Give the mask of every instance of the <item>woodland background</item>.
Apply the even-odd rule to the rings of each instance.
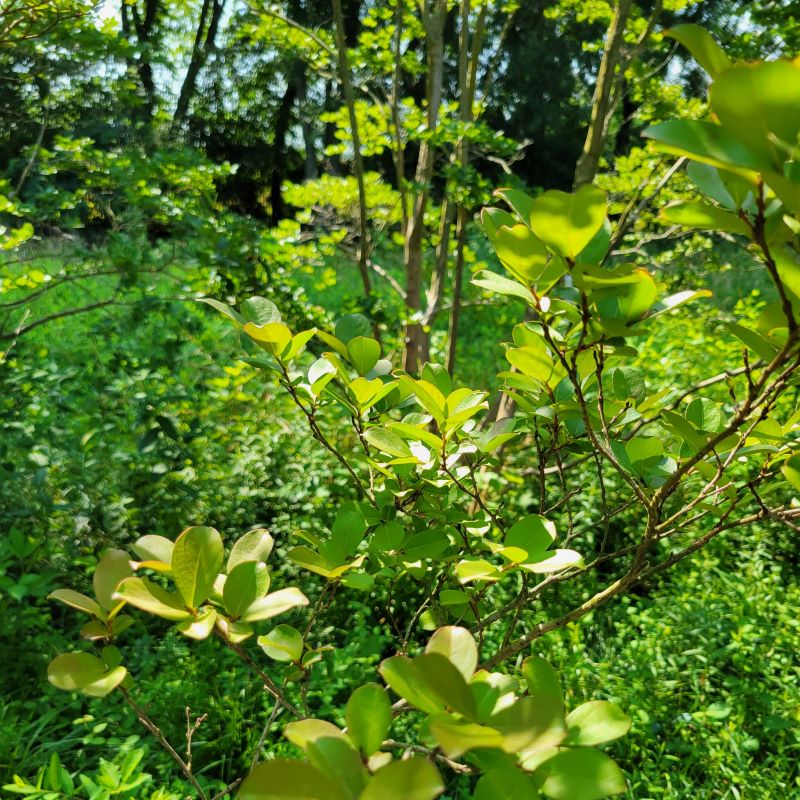
[[[438,62],[423,47],[422,15],[412,2],[298,0],[270,5],[229,0],[135,0],[91,5],[5,0],[0,10],[0,207],[9,232],[0,261],[0,679],[0,775],[34,777],[56,751],[69,771],[98,778],[135,752],[133,797],[178,791],[179,777],[120,702],[109,709],[49,687],[45,666],[78,628],[75,618],[45,599],[55,586],[85,582],[100,550],[150,532],[173,536],[192,523],[237,532],[261,524],[281,543],[298,527],[327,524],[340,501],[351,496],[341,467],[304,434],[287,398],[240,360],[237,340],[227,323],[196,298],[267,296],[297,329],[357,312],[370,318],[384,345],[411,367],[428,359],[445,362],[460,382],[485,387],[502,364],[498,341],[523,310],[468,283],[472,272],[497,265],[476,216],[498,186],[566,190],[595,178],[628,228],[616,246],[672,289],[710,288],[714,297],[694,307],[681,328],[641,343],[639,361],[662,381],[714,375],[736,360],[739,348],[720,327],[731,314],[753,318],[770,295],[763,272],[728,238],[678,230],[655,219],[659,205],[694,192],[672,159],[652,150],[639,135],[652,122],[704,113],[706,78],[694,62],[658,31],[684,21],[702,24],[738,59],[796,55],[800,48],[800,9],[796,2],[707,0],[474,3],[466,65],[458,11],[429,2],[431,19],[442,10]],[[542,652],[560,669],[569,698],[609,697],[633,716],[633,731],[610,750],[629,778],[630,798],[767,798],[800,796],[797,552],[788,535],[757,526],[714,543],[660,578],[542,641]],[[240,773],[271,709],[260,692],[241,689],[238,664],[172,633],[162,640],[143,628],[132,655],[152,715],[179,741],[185,732],[185,707],[209,715],[194,740],[202,771],[225,781]],[[319,717],[341,704],[353,675],[368,681],[386,646],[384,612],[352,594],[337,608],[324,690],[315,699]],[[440,74],[438,119],[429,115],[433,75]],[[587,513],[599,500],[590,487],[575,500]],[[479,115],[459,104],[466,85],[474,94]],[[348,92],[361,136],[354,150]]]

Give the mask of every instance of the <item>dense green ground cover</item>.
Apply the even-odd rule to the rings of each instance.
[[[203,305],[175,298],[175,292],[156,282],[142,287],[110,309],[48,325],[20,340],[3,365],[0,515],[9,534],[0,541],[0,638],[4,703],[0,717],[0,773],[4,784],[16,773],[30,779],[57,754],[67,771],[119,785],[119,764],[133,776],[127,796],[148,797],[158,789],[179,793],[181,785],[170,761],[150,742],[119,697],[110,704],[58,692],[45,681],[46,664],[78,632],[75,616],[46,602],[46,594],[58,585],[85,586],[97,551],[107,544],[124,545],[137,535],[154,531],[172,537],[189,524],[207,523],[234,533],[258,523],[272,530],[281,549],[296,527],[325,524],[347,485],[332,462],[304,438],[284,398],[235,357],[238,347],[231,330]],[[629,798],[772,798],[799,794],[797,710],[800,706],[800,673],[796,658],[798,588],[792,579],[797,559],[788,535],[754,529],[724,539],[656,582],[539,642],[535,650],[551,660],[563,676],[569,704],[604,697],[619,703],[635,721],[630,735],[613,745],[613,754],[629,777]],[[185,708],[209,715],[194,738],[196,772],[226,782],[246,769],[272,706],[236,663],[204,643],[190,643],[172,633],[161,640],[159,623],[141,623],[127,658],[149,712],[174,742],[185,736]],[[659,378],[703,376],[724,369],[735,356],[736,345],[716,345],[721,317],[738,301],[738,313],[754,312],[760,298],[750,293],[761,277],[729,269],[717,306],[708,304],[641,347],[640,366]],[[341,599],[326,635],[333,648],[320,667],[327,675],[307,701],[315,716],[334,719],[355,680],[372,680],[386,641],[381,613],[359,594]],[[474,385],[496,370],[499,337],[514,309],[468,305],[461,377]],[[349,311],[350,275],[346,268],[332,286],[309,273],[307,308],[315,315],[311,300]],[[274,753],[291,749],[275,731],[266,741]],[[312,597],[317,591],[315,580],[304,573],[299,584]],[[580,501],[590,507],[596,499],[589,493]]]

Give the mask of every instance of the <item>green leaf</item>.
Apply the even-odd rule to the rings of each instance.
[[[308,605],[308,598],[298,589],[294,587],[288,587],[272,593],[254,602],[242,615],[242,621],[251,622],[259,621],[274,617],[291,609]]]
[[[527,194],[519,190],[507,188],[503,188],[495,191],[494,196],[502,199],[512,210],[520,220],[526,224],[529,222],[533,205],[533,198]]]
[[[590,701],[573,710],[567,717],[566,721],[568,734],[564,744],[572,745],[592,746],[614,740],[626,734],[630,728],[631,720],[616,704],[606,701]]]
[[[722,208],[700,201],[676,201],[661,209],[660,216],[667,222],[690,228],[734,233],[750,237],[751,231],[744,221],[734,214]]]
[[[768,363],[771,362],[777,353],[777,349],[758,333],[737,323],[726,323],[726,327],[756,355]]]
[[[540,767],[537,773],[546,776],[541,788],[542,793],[554,800],[601,800],[607,796],[625,792],[627,787],[624,776],[615,762],[602,752],[589,748],[571,748],[561,750]]]
[[[238,800],[353,800],[341,785],[307,762],[280,758],[275,759],[257,765],[244,780],[237,795]]]
[[[327,775],[346,787],[352,797],[358,796],[364,786],[367,777],[367,773],[358,755],[348,741],[341,737],[322,737],[308,743],[306,752],[311,763]]]
[[[289,346],[292,340],[292,335],[290,330],[287,326],[280,322],[271,322],[264,325],[257,325],[249,321],[244,327],[244,332],[265,350],[275,356],[280,357]]]
[[[794,455],[785,461],[781,469],[781,471],[784,477],[796,491],[800,491],[800,455]]]
[[[316,741],[321,738],[337,738],[346,739],[345,734],[336,726],[326,721],[312,718],[308,718],[291,722],[284,728],[283,735],[291,742],[301,749],[305,750],[308,744]]]
[[[632,465],[634,465],[659,459],[663,454],[663,443],[658,437],[641,437],[636,437],[627,442],[625,446],[625,450]]]
[[[449,716],[438,716],[431,719],[429,725],[432,734],[446,755],[451,758],[458,758],[466,752],[472,749],[495,748],[503,748],[503,735],[494,728],[470,722],[463,722]]]
[[[109,637],[109,632],[105,624],[95,621],[91,621],[82,626],[80,633],[82,637],[90,641],[95,641]],[[120,617],[115,617],[115,623],[119,618]]]
[[[246,321],[242,315],[230,306],[213,298],[205,297],[207,298],[198,298],[198,301],[208,305],[237,323],[244,325]]]
[[[137,578],[127,578],[120,583],[113,599],[123,600],[130,605],[162,618],[174,621],[182,621],[192,616],[185,607],[179,594],[168,592],[158,585],[147,579]]]
[[[133,544],[132,548],[135,554],[141,558],[144,563],[142,566],[146,566],[150,568],[156,568],[156,565],[163,565],[162,570],[165,566],[167,571],[169,571],[175,543],[163,536],[155,535],[146,535],[141,537]]]
[[[786,247],[777,247],[772,250],[772,256],[776,264],[778,275],[780,279],[796,300],[800,300],[800,259],[794,250]]]
[[[485,773],[477,782],[473,796],[473,800],[514,800],[537,800],[541,797],[532,778],[521,770],[514,767],[509,767],[498,769],[493,769]]]
[[[401,458],[409,457],[412,453],[406,442],[394,433],[382,427],[374,427],[369,429],[364,433],[364,437],[368,443],[377,449],[394,457]]]
[[[426,713],[438,713],[444,709],[444,703],[437,693],[427,686],[421,673],[416,663],[406,656],[394,656],[383,661],[379,667],[379,671],[387,685],[401,697],[420,710]]]
[[[531,307],[537,307],[537,302],[530,290],[521,284],[489,270],[484,270],[477,273],[476,277],[472,281],[473,284],[479,287],[503,296],[516,298],[521,300]]]
[[[800,66],[788,59],[748,64],[739,64],[719,74],[709,89],[710,105],[722,125],[752,152],[782,173],[787,156],[785,148],[797,146],[800,132]]]
[[[660,412],[664,420],[665,427],[688,444],[695,452],[702,447],[706,440],[686,419],[674,411],[666,410]]]
[[[271,301],[265,298],[258,296],[254,296],[243,301],[240,305],[241,316],[244,322],[249,322],[261,326],[272,323],[281,322],[281,315],[276,305]]]
[[[318,329],[317,333],[317,337],[335,351],[339,355],[346,359],[348,355],[346,344],[336,337],[324,331]],[[365,335],[369,336],[372,329],[368,329]]]
[[[424,380],[416,380],[402,373],[398,378],[399,382],[407,389],[409,393],[414,395],[423,408],[431,415],[440,427],[444,424],[446,399],[436,385]]]
[[[128,553],[121,550],[108,550],[100,560],[93,575],[93,586],[98,603],[105,609],[110,610],[114,604],[113,596],[120,582],[133,574]]]
[[[48,595],[48,599],[56,600],[81,611],[83,611],[91,615],[103,618],[104,614],[103,610],[99,604],[91,598],[83,594],[70,589],[58,589]]]
[[[463,584],[474,581],[494,581],[499,580],[501,574],[495,565],[485,559],[465,559],[456,564],[455,569],[455,573],[460,583]]]
[[[576,260],[576,264],[582,265],[599,266],[604,260],[608,252],[611,241],[612,228],[607,218],[603,225],[593,238],[579,254]],[[554,259],[554,261],[563,261],[563,259]]]
[[[640,318],[651,308],[658,295],[658,289],[653,279],[645,269],[635,269],[626,276],[625,283],[597,290],[591,294],[591,298],[601,318],[600,322],[613,333],[617,333],[616,329]]]
[[[106,696],[123,681],[127,674],[124,667],[119,666],[109,670],[106,664],[100,659],[88,653],[70,653],[60,655],[51,661],[48,667],[48,679],[55,687],[68,691],[80,691],[91,696],[100,697]]]
[[[375,580],[372,575],[365,573],[348,572],[342,575],[341,581],[342,585],[357,591],[369,591],[374,586]]]
[[[721,72],[732,66],[732,62],[722,48],[706,30],[697,24],[682,24],[663,31],[663,35],[673,38],[684,46],[712,79],[716,79]]]
[[[681,305],[699,298],[704,298],[711,297],[712,293],[707,290],[685,290],[669,296],[657,302],[651,309],[647,319],[651,319],[656,316],[675,309]]]
[[[283,354],[283,359],[288,362],[294,359],[303,352],[307,344],[318,332],[316,328],[312,328],[305,331],[301,331],[293,336],[290,344]]]
[[[690,423],[698,430],[713,433],[719,431],[723,427],[724,421],[724,415],[718,404],[708,398],[700,397],[695,397],[688,405],[684,413],[687,420]]]
[[[223,599],[226,610],[234,617],[240,617],[250,608],[255,601],[261,598],[267,593],[270,583],[269,572],[266,565],[262,562],[244,561],[236,565],[228,575],[223,590]]]
[[[401,761],[393,761],[377,771],[359,797],[359,800],[433,800],[444,791],[445,786],[437,769],[426,759],[419,757],[412,757]]]
[[[504,550],[503,555],[516,563],[525,562],[529,563],[541,560],[547,556],[546,552],[556,537],[555,525],[544,517],[539,515],[528,515],[515,523],[507,532],[504,544],[506,548],[514,548],[519,553],[508,553]]]
[[[521,569],[537,574],[560,571],[572,567],[581,565],[583,562],[583,556],[578,552],[571,549],[559,549],[548,553],[546,558],[542,560],[533,562],[527,562],[520,564]]]
[[[468,682],[475,671],[478,661],[478,651],[476,643],[471,633],[465,628],[454,626],[446,626],[435,631],[429,640],[425,652],[429,653],[438,653],[446,657],[459,671]]]
[[[534,200],[531,211],[531,227],[536,236],[557,253],[565,258],[574,260],[602,228],[606,219],[606,201],[605,192],[594,186],[587,184],[572,194],[556,190],[549,190]]]
[[[563,709],[560,680],[556,671],[547,660],[539,656],[532,656],[523,661],[522,670],[530,695],[535,697],[542,695],[558,699]]]
[[[602,378],[604,391],[607,398],[623,401],[629,400],[640,401],[646,396],[646,386],[644,378],[641,372],[631,367],[624,366],[612,368],[603,374]]]
[[[368,757],[379,750],[388,733],[392,717],[391,705],[385,690],[376,683],[368,683],[356,689],[350,697],[346,709],[346,719],[349,735],[364,755]]]
[[[350,340],[347,344],[348,357],[351,363],[360,375],[364,375],[370,371],[378,361],[380,357],[380,346],[378,342],[373,339],[362,336],[357,336]]]
[[[346,345],[353,339],[357,337],[371,338],[372,334],[372,326],[369,320],[364,316],[360,314],[351,314],[344,316],[337,321],[335,327],[334,334],[337,339]]]
[[[217,628],[223,637],[234,644],[238,644],[245,641],[253,635],[254,631],[251,625],[241,620],[231,621],[219,614],[217,614],[216,624]]]
[[[179,623],[176,627],[182,633],[186,636],[193,639],[200,640],[206,639],[212,632],[217,619],[217,610],[210,606],[207,606],[200,609],[196,617],[192,617]]]
[[[257,638],[257,643],[267,655],[277,661],[286,662],[297,662],[300,658],[303,648],[303,638],[300,632],[289,625],[281,624],[268,633]]]
[[[518,221],[516,217],[508,212],[495,207],[485,207],[481,213],[481,223],[485,233],[490,242],[494,244],[497,233],[502,226],[513,227]]]
[[[420,425],[414,425],[409,423],[397,422],[389,422],[387,427],[391,431],[398,434],[404,439],[408,441],[419,441],[438,451],[442,445],[441,439],[433,433]]]
[[[264,529],[256,529],[246,533],[233,544],[227,563],[227,570],[229,574],[240,564],[244,562],[266,562],[273,548],[274,541],[270,534]]]
[[[536,237],[526,225],[517,224],[510,228],[506,227],[500,228],[495,237],[494,245],[498,258],[511,273],[524,284],[529,286],[535,284],[547,264],[548,252],[544,243]]]
[[[414,561],[430,558],[434,559],[441,555],[449,546],[450,542],[445,532],[438,528],[431,528],[409,536],[403,547],[406,561]]]
[[[173,579],[186,605],[196,608],[210,595],[224,559],[224,548],[220,535],[214,528],[203,526],[187,528],[176,540],[171,563]]]
[[[474,699],[465,679],[457,667],[444,655],[438,652],[430,652],[417,657],[414,661],[418,674],[422,677],[423,685],[434,692],[445,702],[446,706],[471,719],[476,718],[477,710]]]
[[[653,139],[660,145],[662,150],[691,158],[718,167],[759,171],[767,165],[747,148],[728,130],[711,122],[675,119],[649,127],[643,132],[643,136]]]
[[[731,193],[722,178],[719,169],[707,164],[691,161],[688,165],[686,171],[688,176],[692,181],[705,195],[731,210],[737,209],[741,204]]]
[[[363,512],[356,502],[348,502],[341,505],[336,515],[331,531],[332,537],[340,547],[345,556],[354,553],[363,538],[368,526]]]
[[[504,739],[503,749],[507,752],[517,752],[532,748],[539,750],[557,744],[563,740],[566,734],[566,730],[560,698],[543,695],[532,697],[523,697],[503,706],[491,716],[489,723],[503,735]]]
[[[518,348],[508,348],[505,352],[505,356],[509,363],[522,373],[547,386],[553,374],[555,365],[553,360],[544,346],[532,345],[526,345]]]

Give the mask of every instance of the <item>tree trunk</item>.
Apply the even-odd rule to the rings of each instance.
[[[305,105],[307,88],[306,75],[306,62],[300,62],[300,67],[297,72],[295,81],[298,112],[305,151],[304,176],[307,181],[318,177],[318,163],[313,128],[306,115]]]
[[[158,7],[158,0],[145,0],[144,15],[140,15],[136,0],[126,9],[127,4],[123,3],[122,23],[123,32],[130,42],[133,38],[131,34],[135,32],[136,44],[140,52],[135,61],[135,67],[144,96],[141,118],[145,125],[149,128],[157,103],[157,98],[152,66],[150,50],[154,44]],[[131,12],[129,19],[125,11]],[[131,30],[130,21],[134,22]]]
[[[286,151],[285,142],[291,119],[291,111],[296,95],[296,85],[290,74],[287,78],[287,86],[276,116],[273,140],[272,155],[270,205],[271,203],[271,219],[273,226],[285,217],[285,210],[282,198],[282,185],[285,174]],[[297,66],[293,64],[290,68],[292,72]]]
[[[447,371],[453,376],[455,368],[457,354],[458,328],[460,319],[461,301],[463,289],[464,254],[466,234],[466,226],[470,215],[464,207],[460,207],[458,212],[457,231],[456,260],[454,272],[452,305],[448,326],[448,348],[446,364]]]
[[[459,73],[460,119],[466,125],[474,120],[473,106],[477,84],[477,73],[478,63],[483,46],[487,5],[481,6],[473,38],[470,45],[469,17],[470,13],[470,0],[462,0],[459,51]],[[454,372],[457,355],[458,334],[463,287],[464,253],[466,242],[466,229],[470,215],[468,209],[461,205],[458,210],[456,228],[456,255],[454,272],[451,310],[448,323],[448,346],[446,367],[451,376]],[[459,163],[464,167],[468,165],[470,157],[469,145],[466,139],[462,138],[458,145],[457,154]]]
[[[406,324],[403,360],[403,369],[410,373],[416,373],[420,365],[420,355],[427,346],[428,334],[419,323],[422,297],[424,218],[433,166],[433,149],[427,139],[420,144],[415,179],[419,187],[408,223],[404,246],[404,258],[406,270],[406,296],[407,313],[411,320]],[[427,83],[427,129],[432,132],[436,127],[442,95],[444,46],[443,34],[447,13],[447,0],[432,0],[432,5],[424,10],[424,19],[426,38],[428,74]]]
[[[573,184],[575,189],[592,182],[596,176],[605,145],[611,106],[611,93],[616,79],[615,72],[620,57],[625,27],[631,10],[632,0],[619,0],[606,35],[605,45],[594,92],[590,122],[582,152],[576,164]]]
[[[182,84],[170,130],[171,135],[175,134],[181,127],[187,115],[191,101],[196,93],[197,78],[209,55],[214,47],[219,23],[224,7],[225,0],[203,0],[201,11],[188,68]]]
[[[367,206],[364,179],[364,170],[355,104],[351,80],[344,19],[341,0],[332,0],[336,33],[340,82],[349,117],[353,149],[354,169],[358,189],[359,207],[359,253],[358,266],[367,303],[371,305],[371,284],[367,262],[370,248],[367,215]]]

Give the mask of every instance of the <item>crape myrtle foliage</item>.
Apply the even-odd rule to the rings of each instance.
[[[799,416],[791,400],[800,364],[799,172],[795,160],[800,140],[800,60],[734,64],[703,30],[688,25],[672,31],[711,75],[708,120],[671,120],[646,131],[657,147],[682,157],[702,198],[667,206],[661,213],[666,222],[735,236],[761,260],[776,292],[755,325],[730,324],[730,335],[741,343],[741,362],[692,386],[650,386],[637,368],[637,338],[680,319],[679,307],[708,293],[688,291],[664,298],[651,274],[616,259],[605,195],[594,186],[532,198],[514,190],[496,192],[504,206],[483,211],[484,229],[508,275],[481,271],[473,281],[488,292],[521,301],[527,311],[504,350],[510,368],[499,375],[513,415],[493,421],[487,392],[458,386],[443,368],[428,363],[418,378],[392,368],[368,321],[354,314],[339,321],[334,330],[291,331],[272,302],[255,296],[234,307],[208,300],[240,329],[248,360],[279,382],[305,418],[312,437],[335,457],[351,479],[358,499],[341,506],[327,537],[301,531],[285,558],[324,579],[321,594],[309,612],[305,596],[292,586],[271,593],[266,562],[273,542],[265,531],[252,531],[234,544],[226,561],[222,539],[212,528],[189,528],[174,542],[146,535],[133,547],[139,561],[118,550],[105,555],[95,573],[96,600],[63,589],[54,596],[92,615],[83,633],[102,650],[58,656],[49,667],[52,683],[99,696],[118,688],[156,736],[159,731],[136,704],[115,640],[130,623],[126,605],[164,617],[190,638],[215,635],[253,669],[279,707],[296,717],[283,733],[306,754],[304,761],[278,758],[257,765],[240,786],[246,798],[434,798],[444,791],[444,777],[470,780],[478,798],[541,797],[586,800],[624,791],[625,783],[615,762],[593,746],[625,734],[630,721],[607,702],[588,703],[566,715],[555,672],[537,656],[513,665],[539,636],[564,626],[690,555],[724,532],[766,520],[792,525],[800,511],[790,494],[800,487]],[[382,661],[379,672],[389,690],[373,683],[355,689],[345,709],[346,730],[304,715],[287,693],[295,682],[314,679],[313,665],[322,655],[313,638],[334,593],[350,590],[383,597],[404,587],[421,598],[418,607],[392,626],[397,654]],[[505,502],[496,477],[525,462],[518,479],[531,482],[540,500],[528,514]],[[601,500],[589,536],[573,519],[569,499],[583,488],[592,474]],[[291,609],[309,616],[304,626],[279,625],[256,639],[268,661],[244,648],[261,621]],[[567,581],[581,587],[575,607],[548,618],[542,597]],[[387,739],[396,718],[415,741]],[[172,755],[201,796],[206,795],[174,749]],[[623,518],[629,521],[620,540],[607,534]],[[711,389],[725,385],[730,400],[711,399]],[[306,348],[313,339],[323,354],[314,358]],[[352,448],[344,444],[344,428],[352,429]],[[288,664],[282,675],[268,665]],[[170,576],[177,591],[163,588]]]
[[[345,708],[346,732],[323,720],[309,718],[291,704],[283,690],[240,645],[255,634],[254,624],[309,603],[295,586],[270,592],[270,574],[266,564],[274,542],[265,530],[250,531],[233,543],[226,560],[222,538],[214,528],[198,526],[185,530],[175,542],[155,534],[141,537],[132,548],[139,561],[119,549],[105,553],[93,575],[95,598],[65,588],[50,596],[92,617],[80,633],[100,646],[99,654],[76,652],[59,655],[49,664],[48,677],[55,686],[102,698],[118,688],[153,733],[158,730],[130,694],[133,683],[113,642],[134,622],[131,616],[121,612],[128,605],[170,621],[188,638],[203,639],[214,634],[252,667],[279,705],[298,718],[284,728],[287,739],[305,751],[308,762],[277,758],[258,765],[243,783],[238,796],[254,798],[305,797],[322,799],[436,797],[446,788],[440,773],[429,758],[419,755],[396,759],[391,750],[412,750],[388,738],[394,714],[415,710],[424,715],[420,722],[430,746],[417,746],[456,772],[482,773],[475,786],[475,797],[529,796],[600,798],[625,790],[624,778],[613,760],[591,746],[622,736],[631,722],[612,702],[591,701],[566,714],[556,673],[545,660],[532,656],[522,664],[521,679],[478,669],[478,647],[471,633],[463,627],[444,626],[431,635],[424,653],[412,659],[402,654],[384,660],[379,670],[386,683],[401,699],[393,707],[387,690],[373,682],[355,689]],[[309,635],[289,625],[279,625],[256,640],[268,659],[289,664],[283,681],[299,680],[322,655],[305,641]],[[360,538],[366,527],[356,505],[339,515],[334,527],[340,536]],[[175,591],[137,574],[140,570],[171,577]],[[174,754],[200,796],[207,796],[185,762]]]

